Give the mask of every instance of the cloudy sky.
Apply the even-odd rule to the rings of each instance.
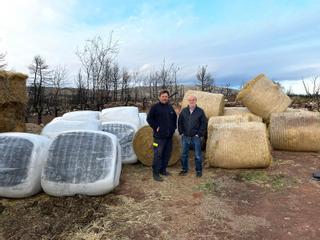
[[[303,92],[301,78],[309,79],[320,73],[320,0],[234,0],[230,1],[216,0],[197,0],[192,1],[174,0],[141,1],[125,0],[117,1],[99,0],[0,0],[1,11],[0,18],[0,51],[7,52],[8,68],[28,73],[27,66],[32,62],[32,58],[38,54],[42,55],[51,67],[60,64],[68,66],[70,82],[81,64],[75,54],[77,47],[82,47],[86,40],[98,35],[106,38],[112,30],[115,40],[119,41],[120,52],[117,58],[120,64],[133,71],[159,68],[164,58],[169,63],[174,63],[181,68],[178,77],[181,83],[190,83],[195,81],[195,75],[199,65],[206,65],[215,78],[218,85],[223,85],[229,82],[236,87],[260,73],[264,73],[270,78],[280,82],[287,88],[291,87],[296,93]]]

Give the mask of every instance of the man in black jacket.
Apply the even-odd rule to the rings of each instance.
[[[153,145],[154,155],[152,169],[153,167],[153,176],[154,180],[159,181],[163,181],[160,175],[161,174],[165,176],[171,175],[166,170],[171,155],[172,147],[172,138],[176,128],[177,116],[173,108],[169,102],[169,93],[166,89],[159,92],[159,102],[153,105],[150,110],[147,116],[147,121],[150,126],[153,130],[153,134],[154,140]]]
[[[182,110],[179,116],[178,123],[178,129],[181,136],[182,134],[182,154],[181,159],[182,171],[178,174],[182,176],[186,176],[189,169],[188,164],[188,154],[190,145],[193,145],[195,150],[195,156],[196,174],[197,178],[202,176],[202,160],[201,143],[201,139],[204,135],[206,131],[207,125],[207,120],[203,110],[196,105],[197,100],[196,96],[189,96],[188,99],[189,105]]]

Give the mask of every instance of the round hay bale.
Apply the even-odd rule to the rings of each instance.
[[[284,112],[291,103],[291,99],[281,90],[280,86],[274,83],[263,74],[260,74],[255,78],[249,81],[244,87],[237,95],[237,100],[242,102],[242,104],[246,106],[251,112],[259,116],[268,121],[271,113],[278,112]]]
[[[204,110],[205,114],[208,119],[213,116],[216,116],[223,115],[224,107],[224,95],[222,94],[217,94],[200,91],[192,90],[188,90],[185,94],[182,103],[182,108],[187,107],[188,105],[188,99],[187,101],[188,96],[193,95],[197,97],[197,105]]]
[[[303,111],[301,112],[295,112],[273,113],[270,120],[269,129],[270,140],[273,148],[281,150],[296,151],[309,151],[316,152],[320,151],[320,113],[316,112],[311,112]]]
[[[267,129],[265,123],[255,122],[243,122],[239,123],[227,123],[214,125],[212,134],[207,147],[209,166],[233,169],[240,168],[257,168],[268,167],[271,163],[272,159],[271,152],[271,147],[269,142]]]
[[[225,107],[224,110],[224,116],[238,115],[247,116],[249,117],[249,121],[252,121],[261,122],[264,120],[261,117],[254,114],[249,111],[248,108],[244,107]]]
[[[139,161],[143,164],[147,166],[152,166],[153,158],[153,131],[151,127],[149,126],[144,126],[137,131],[133,139],[133,147]],[[181,151],[180,137],[176,132],[173,137],[171,159],[170,157],[169,166],[173,165],[180,159]]]
[[[214,126],[218,124],[229,123],[250,122],[249,121],[249,116],[247,115],[232,115],[228,116],[221,116],[211,117],[208,122],[208,140],[211,137]]]

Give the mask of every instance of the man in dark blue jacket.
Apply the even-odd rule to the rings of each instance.
[[[173,108],[169,102],[169,93],[166,89],[159,92],[159,102],[153,105],[150,110],[147,116],[147,121],[153,130],[153,134],[154,140],[153,145],[154,155],[152,169],[153,167],[153,176],[154,180],[159,181],[163,181],[160,175],[161,174],[165,176],[171,175],[166,170],[171,155],[172,147],[172,138],[176,128],[177,116]]]
[[[181,136],[182,134],[182,155],[181,157],[182,171],[178,174],[183,176],[186,175],[189,169],[188,164],[188,154],[190,145],[193,145],[195,150],[195,156],[196,174],[197,178],[202,176],[202,160],[201,143],[201,139],[205,134],[207,127],[207,120],[204,111],[196,105],[197,100],[196,96],[188,96],[189,105],[182,110],[179,116],[178,123],[178,129]]]

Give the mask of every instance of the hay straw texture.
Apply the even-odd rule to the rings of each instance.
[[[27,102],[26,80],[28,76],[20,73],[17,73],[5,71],[0,71],[0,105],[4,104],[8,102],[14,102],[26,104]]]
[[[211,117],[208,122],[208,129],[207,127],[208,133],[208,139],[207,137],[208,141],[211,137],[214,126],[218,125],[216,124],[231,123],[248,122],[250,121],[248,115],[232,115],[228,116],[221,116]]]
[[[270,139],[272,146],[276,149],[282,150],[297,151],[312,151],[316,152],[320,151],[320,113],[310,112],[305,111],[303,112],[295,112],[275,113],[271,115],[269,127],[269,131]]]
[[[26,130],[25,125],[25,105],[21,103],[11,102],[9,102],[4,104],[0,105],[0,132],[23,132]]]
[[[139,161],[143,164],[147,166],[151,166],[152,165],[153,157],[153,132],[152,128],[148,126],[144,126],[137,131],[133,139],[133,147]],[[175,164],[180,158],[181,150],[180,137],[176,132],[173,137],[171,158],[168,165],[170,166]]]
[[[41,132],[43,128],[43,127],[37,124],[31,123],[27,123],[25,124],[26,126],[26,132],[28,133],[39,134],[39,136]]]
[[[242,102],[242,104],[248,108],[251,112],[261,117],[266,120],[269,120],[271,113],[278,112],[284,112],[291,103],[291,99],[282,91],[278,85],[274,83],[263,74],[260,74],[255,78],[247,83],[241,91],[237,94],[237,100]]]
[[[268,167],[271,163],[272,160],[270,143],[269,143],[267,130],[265,123],[255,122],[244,122],[242,123],[231,123],[219,124],[214,126],[211,138],[207,147],[207,154],[210,166],[233,169],[242,168],[257,168]]]
[[[193,95],[197,97],[197,105],[204,110],[205,114],[208,119],[213,116],[216,116],[223,115],[224,109],[224,95],[222,94],[217,94],[200,91],[192,90],[188,90],[185,94],[182,103],[182,108],[187,107],[188,105],[188,99],[187,101],[188,96]]]
[[[244,107],[225,107],[224,110],[224,116],[238,115],[247,116],[249,117],[249,121],[252,121],[261,122],[264,120],[261,117],[254,114],[249,111],[248,108]]]

